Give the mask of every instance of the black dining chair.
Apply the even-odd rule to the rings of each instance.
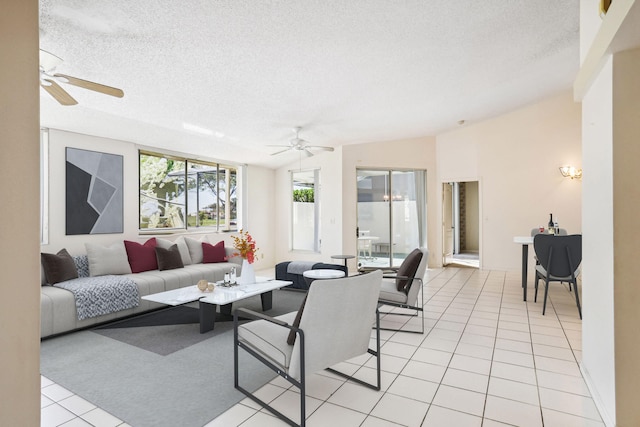
[[[543,307],[543,315],[545,315],[549,284],[551,282],[568,282],[569,286],[574,285],[575,297],[580,317],[582,319],[577,280],[582,257],[582,235],[556,235],[538,234],[534,236],[533,245],[536,256],[540,264],[536,266],[535,273],[535,293],[534,302],[537,302],[538,283],[541,279],[545,281],[545,291]]]

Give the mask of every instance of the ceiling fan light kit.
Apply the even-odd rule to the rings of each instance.
[[[64,74],[54,73],[55,68],[62,63],[62,59],[46,51],[40,49],[40,86],[62,105],[66,106],[71,105],[76,105],[77,101],[65,90],[57,82],[67,84],[116,97],[121,98],[125,95],[121,89],[86,80]]]

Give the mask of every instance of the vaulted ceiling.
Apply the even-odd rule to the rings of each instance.
[[[300,137],[315,145],[337,146],[356,143],[393,140],[433,135],[459,126],[458,121],[476,122],[569,89],[579,67],[579,1],[531,1],[329,0],[184,0],[40,0],[40,47],[64,59],[55,71],[120,88],[126,93],[119,99],[68,85],[61,85],[80,103],[74,106],[62,106],[41,90],[41,123],[45,126],[118,139],[225,160],[275,167],[298,160],[294,152],[270,156],[279,149],[267,145],[287,144],[294,135],[293,126],[303,126]]]

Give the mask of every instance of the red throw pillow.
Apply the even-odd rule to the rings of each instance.
[[[139,243],[125,240],[124,243],[132,273],[136,273],[158,269],[156,254],[155,250],[156,244],[156,238],[154,237],[146,241],[143,245]]]
[[[225,250],[224,241],[220,241],[215,246],[205,242],[202,242],[203,254],[203,263],[214,263],[225,262],[226,253]]]

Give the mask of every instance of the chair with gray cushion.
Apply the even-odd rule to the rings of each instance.
[[[418,316],[421,312],[421,331],[415,331],[403,329],[380,328],[384,330],[392,330],[416,333],[424,333],[424,298],[422,290],[423,280],[428,264],[428,251],[424,248],[416,248],[408,255],[398,269],[396,274],[390,275],[384,274],[382,282],[379,297],[379,303],[386,305],[415,310],[416,314],[410,314],[410,316]],[[395,315],[404,315],[401,313],[391,313]],[[423,296],[419,302],[418,295]]]
[[[305,426],[305,396],[306,378],[317,371],[326,370],[376,390],[380,391],[380,337],[378,303],[378,295],[382,279],[382,271],[337,279],[324,280],[310,287],[301,310],[273,318],[257,312],[241,308],[234,311],[234,384],[237,389],[290,425]],[[297,423],[239,385],[239,352],[240,348],[271,369],[299,390],[300,398],[300,424]],[[334,365],[366,353],[375,355],[377,363],[377,384],[371,384],[332,369]],[[369,349],[372,324],[376,330],[376,350]],[[251,322],[239,324],[239,318],[250,318]]]
[[[536,266],[535,281],[535,293],[534,302],[537,302],[537,298],[538,284],[541,279],[545,281],[545,291],[543,307],[543,315],[545,315],[549,284],[551,282],[568,282],[569,286],[574,285],[575,297],[580,317],[581,318],[581,309],[577,284],[577,279],[582,257],[582,235],[556,235],[539,234],[534,236],[533,244],[535,252],[540,264]]]

